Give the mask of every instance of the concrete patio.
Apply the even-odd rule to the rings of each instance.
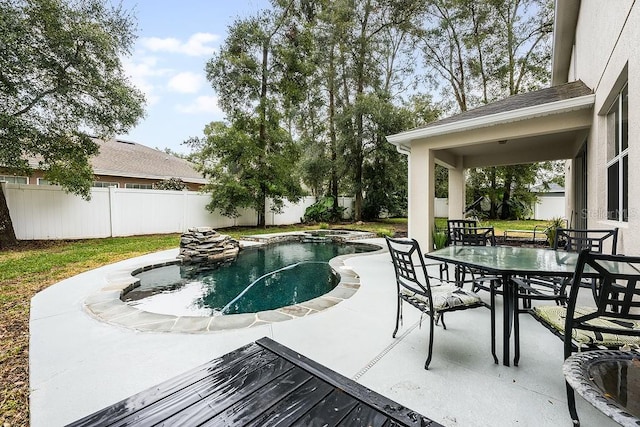
[[[391,338],[395,313],[395,289],[393,268],[387,253],[357,255],[344,261],[360,276],[361,286],[354,295],[338,304],[310,316],[240,329],[204,333],[144,332],[105,323],[90,316],[83,308],[86,298],[105,286],[107,277],[115,271],[143,264],[151,264],[177,255],[177,249],[132,259],[84,273],[51,286],[33,298],[31,308],[30,337],[31,425],[35,427],[64,425],[262,337],[267,336],[356,381],[446,426],[570,426],[571,422],[567,409],[562,367],[562,342],[529,316],[521,316],[522,356],[518,368],[494,364],[490,351],[489,311],[482,308],[447,314],[447,330],[436,327],[433,359],[428,372],[423,369],[428,339],[428,326],[419,327],[419,312],[405,305],[405,321],[396,339]],[[617,425],[577,396],[578,411],[583,426]],[[501,318],[498,314],[498,354],[501,355]],[[364,241],[384,245],[382,238]]]

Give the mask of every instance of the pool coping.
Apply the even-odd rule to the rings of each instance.
[[[139,281],[134,275],[155,268],[180,264],[180,260],[175,258],[167,259],[150,264],[135,266],[112,272],[106,276],[107,285],[86,298],[83,303],[83,310],[97,320],[114,325],[145,332],[192,333],[196,334],[248,328],[305,317],[328,309],[353,296],[360,287],[360,277],[345,262],[348,258],[377,254],[385,251],[379,244],[367,243],[381,248],[376,251],[354,254],[340,255],[330,260],[329,264],[339,276],[340,281],[336,287],[324,295],[297,304],[276,309],[251,313],[216,316],[183,316],[163,314],[144,311],[129,305],[120,299],[123,294],[136,287]],[[279,233],[270,243],[297,239],[300,234]],[[250,241],[245,247],[263,244]],[[360,242],[348,240],[353,243]]]

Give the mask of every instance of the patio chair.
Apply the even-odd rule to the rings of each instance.
[[[453,244],[452,231],[455,228],[473,228],[478,227],[478,221],[471,219],[455,219],[451,220],[447,220],[447,232],[448,240],[447,245]]]
[[[452,226],[449,231],[451,240],[451,245],[458,246],[496,246],[494,227],[483,227],[464,225],[459,227]],[[499,277],[486,275],[485,272],[468,268],[457,266],[455,273],[458,286],[464,286],[465,283],[470,283],[472,292],[483,290],[489,291],[491,287],[488,283],[494,281],[494,289],[498,288],[501,282]],[[471,279],[467,280],[467,273],[471,275]],[[475,223],[475,220],[468,223]]]
[[[611,243],[609,254],[616,255],[618,228],[608,229],[579,229],[557,228],[554,240],[554,250],[563,249],[570,252],[580,252],[586,249],[598,253],[604,253],[605,243]]]
[[[395,339],[402,317],[402,303],[406,302],[429,316],[429,341],[428,354],[424,369],[428,369],[432,356],[434,325],[441,321],[445,330],[444,313],[451,311],[455,311],[479,307],[489,307],[493,318],[493,306],[485,303],[476,294],[450,284],[443,284],[439,286],[432,286],[429,279],[435,279],[429,275],[418,242],[413,239],[394,239],[386,237],[387,243],[395,271],[397,291],[397,307],[395,328],[392,335]],[[492,322],[492,349],[495,335]]]
[[[591,293],[582,286],[571,286],[566,306],[551,305],[535,307],[532,311],[534,317],[564,341],[564,359],[568,357],[574,352],[602,348],[617,349],[622,346],[636,345],[640,344],[640,257],[630,257],[601,254],[585,250],[580,253],[572,283],[582,283],[585,277],[595,277],[598,284]],[[573,389],[567,384],[567,396],[569,412],[575,425],[579,425]],[[582,295],[578,307],[578,297],[581,292],[587,295]]]
[[[610,254],[615,255],[617,247],[617,238],[618,228],[610,229],[573,229],[557,228],[555,234],[553,250],[564,250],[570,252],[580,252],[585,249],[597,253],[604,253],[605,245],[610,239]],[[525,311],[531,308],[531,300],[554,300],[559,305],[566,303],[566,288],[570,281],[564,278],[526,276],[514,279],[518,285],[518,297],[523,300],[523,307]],[[584,281],[579,285],[591,288],[593,284],[589,281]]]

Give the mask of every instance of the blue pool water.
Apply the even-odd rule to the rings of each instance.
[[[248,313],[274,309],[306,301],[327,293],[337,285],[339,279],[328,264],[329,260],[340,255],[366,252],[378,250],[378,246],[363,244],[342,244],[330,242],[317,242],[311,243],[289,242],[242,250],[235,262],[207,272],[189,273],[179,264],[152,269],[136,275],[141,285],[122,296],[126,303],[145,311],[183,316],[208,316],[225,314]]]

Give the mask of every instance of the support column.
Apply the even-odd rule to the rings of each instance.
[[[435,168],[434,153],[427,146],[414,145],[411,149],[409,168],[409,201],[408,224],[409,237],[416,239],[424,252],[430,252],[432,249],[432,231],[434,227],[434,221],[435,203],[434,199],[435,191]]]
[[[448,168],[448,207],[449,211],[448,215],[449,219],[460,219],[464,218],[464,212],[466,203],[465,196],[465,190],[466,190],[464,174],[464,169],[462,165],[462,159],[458,157],[455,168]]]

